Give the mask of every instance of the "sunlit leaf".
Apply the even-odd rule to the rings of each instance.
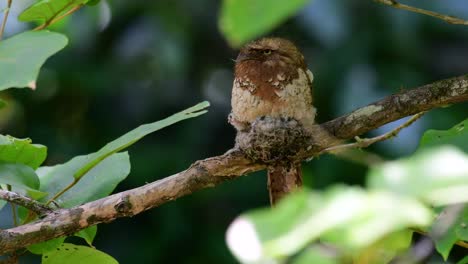
[[[26,248],[32,253],[40,255],[50,251],[55,250],[64,243],[65,237],[60,237],[58,238],[52,239],[47,241],[31,245]]]
[[[72,188],[57,199],[57,203],[61,206],[67,208],[104,197],[110,194],[120,182],[126,178],[130,171],[130,164],[129,157],[127,152],[113,154],[104,160],[87,173],[87,175]],[[42,200],[47,200],[70,184],[73,180],[73,175],[77,170],[85,165],[89,161],[86,156],[78,156],[63,164],[49,167],[41,167],[37,170],[41,183],[41,190],[49,193],[49,196]]]
[[[43,163],[47,155],[47,147],[42,145],[36,144],[32,144],[31,139],[20,139],[9,136],[0,135],[0,161],[15,163],[20,163],[29,166],[35,170],[39,165]]]
[[[276,208],[258,210],[242,215],[233,222],[227,232],[227,243],[233,254],[243,263],[254,263],[287,257],[296,253],[307,245],[320,237],[324,237],[327,241],[340,242],[335,244],[343,250],[352,253],[366,248],[388,235],[411,226],[428,226],[432,218],[431,211],[423,205],[412,199],[403,198],[388,192],[366,192],[361,189],[352,187],[333,188],[325,193],[307,192],[301,192],[291,195],[285,199]]]
[[[56,248],[56,250],[50,251],[42,255],[42,264],[61,264],[65,263],[70,264],[80,264],[87,263],[94,264],[92,263],[101,264],[117,264],[118,262],[113,258],[107,254],[103,252],[90,247],[76,245],[68,243],[63,243],[62,245]]]
[[[422,199],[435,205],[443,205],[464,202],[468,202],[468,155],[454,147],[450,146],[445,146],[436,148],[423,149],[410,157],[391,162],[372,168],[368,177],[368,185],[371,189],[386,190],[390,190],[396,193],[402,194]]]
[[[58,16],[65,13],[71,9],[79,5],[84,4],[88,2],[88,0],[39,0],[30,6],[21,13],[18,17],[20,21],[28,22],[29,21],[39,21],[43,23],[49,21]]]
[[[310,1],[308,0],[290,0],[286,1],[282,0],[224,0],[222,5],[220,18],[219,22],[221,30],[232,46],[237,47],[250,40],[268,32],[294,14],[302,7]]]
[[[8,88],[15,87],[21,88],[28,87],[32,89],[36,89],[36,81],[40,68],[48,58],[66,46],[68,40],[64,35],[57,33],[46,31],[28,31],[16,35],[0,42],[0,91]]]
[[[46,193],[39,191],[39,181],[38,177],[32,168],[22,164],[18,164],[10,163],[0,162],[0,184],[7,184],[12,186],[13,191],[27,194],[30,198],[38,199],[47,195]]]
[[[183,120],[199,116],[207,112],[205,108],[209,107],[209,103],[205,101],[187,109],[159,121],[153,123],[142,125],[107,144],[97,152],[90,154],[85,157],[88,161],[83,167],[76,171],[73,176],[76,178],[81,178],[91,169],[108,156],[112,154],[120,151],[128,147],[147,135],[168,126]]]
[[[425,132],[420,142],[420,147],[431,147],[443,145],[454,145],[468,153],[468,118],[460,123],[451,128],[447,130],[429,130]]]
[[[83,238],[88,244],[89,245],[91,246],[96,235],[97,231],[97,225],[94,225],[82,230],[75,234],[75,236]]]

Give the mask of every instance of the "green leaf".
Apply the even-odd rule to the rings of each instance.
[[[77,171],[73,176],[77,179],[82,177],[90,170],[105,158],[112,154],[120,151],[128,147],[147,135],[168,126],[183,120],[199,116],[207,112],[205,109],[209,106],[209,102],[205,101],[187,109],[159,121],[153,123],[142,125],[107,144],[97,152],[87,155],[88,163]]]
[[[100,0],[91,0],[87,2],[86,5],[90,6],[94,6],[100,3]]]
[[[369,173],[367,186],[372,189],[387,190],[421,199],[437,206],[463,202],[468,202],[468,155],[452,146],[443,146],[438,148],[424,149],[417,152],[412,156],[395,161],[382,164],[371,169]]]
[[[9,136],[0,135],[0,161],[8,162],[13,163],[20,163],[29,166],[34,169],[38,168],[44,161],[47,155],[47,147],[42,145],[32,144],[30,139],[20,139]]]
[[[18,18],[19,20],[24,22],[35,21],[39,21],[43,23],[49,21],[58,16],[65,13],[78,5],[85,4],[89,0],[40,0],[30,6],[21,13]]]
[[[323,193],[311,192],[301,192],[291,195],[285,199],[276,208],[258,210],[243,215],[232,223],[227,233],[227,242],[230,249],[241,263],[254,263],[287,257],[296,253],[307,245],[320,237],[324,238],[328,241],[340,242],[336,244],[350,254],[366,248],[388,235],[409,227],[424,227],[429,225],[432,219],[432,214],[430,210],[415,200],[400,197],[389,192],[366,192],[358,188],[348,187],[337,187]]]
[[[75,234],[75,236],[83,238],[88,244],[88,245],[92,246],[92,244],[97,232],[97,225],[93,226],[91,226],[87,228],[82,230]]]
[[[50,251],[55,250],[64,243],[65,237],[61,237],[32,245],[27,247],[27,248],[31,253],[40,255]]]
[[[104,160],[91,170],[89,171],[87,175],[72,188],[59,197],[56,201],[63,207],[68,208],[105,197],[111,193],[119,183],[127,177],[130,171],[130,164],[129,157],[127,152],[113,154]],[[50,167],[40,167],[37,171],[41,184],[41,190],[49,193],[49,196],[42,200],[47,200],[70,184],[73,180],[73,175],[78,169],[83,167],[89,160],[87,156],[78,156],[63,164]]]
[[[454,145],[466,152],[468,152],[468,119],[467,119],[456,125],[450,129],[446,130],[429,130],[425,132],[420,142],[420,148],[432,147],[436,146],[445,145]]]
[[[465,257],[455,264],[468,264],[468,256]]]
[[[64,35],[57,33],[46,31],[28,31],[16,35],[10,38],[0,42],[0,91],[13,87],[28,87],[35,90],[36,85],[36,81],[40,68],[48,58],[66,46],[68,40]]]
[[[5,108],[3,107],[7,106],[7,104],[4,100],[0,99],[0,109]]]
[[[450,225],[448,229],[441,238],[435,238],[435,245],[438,252],[443,256],[444,260],[447,260],[451,250],[457,241],[468,241],[468,205],[464,209],[454,223]],[[452,217],[441,213],[438,217],[433,225],[432,233],[440,233],[440,231],[435,230],[439,227],[438,223],[442,223],[442,225],[446,225],[445,223],[448,221],[453,221],[450,219],[446,219]]]
[[[34,199],[39,199],[48,194],[38,190],[39,188],[39,179],[34,170],[27,166],[22,164],[17,164],[0,162],[0,184],[7,184],[13,186],[13,191],[18,192],[25,192],[29,196]]]
[[[287,1],[281,0],[224,0],[221,10],[221,14],[219,22],[221,30],[232,46],[237,47],[250,40],[271,30],[291,16],[308,3],[308,0],[291,0]]]
[[[42,264],[61,264],[65,263],[70,264],[80,264],[84,263],[95,264],[117,264],[118,262],[113,258],[107,254],[101,251],[89,247],[76,245],[68,243],[63,243],[61,246],[56,248],[56,250],[50,251],[46,253],[42,256]]]

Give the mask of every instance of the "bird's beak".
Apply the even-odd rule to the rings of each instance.
[[[238,63],[239,62],[241,62],[247,60],[253,59],[254,58],[250,55],[243,52],[240,52],[238,56],[235,61]]]

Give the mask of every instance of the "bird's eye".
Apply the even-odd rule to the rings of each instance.
[[[263,54],[266,55],[270,55],[272,51],[271,49],[265,49],[267,50],[263,50]]]

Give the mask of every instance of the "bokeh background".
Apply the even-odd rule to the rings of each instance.
[[[230,108],[230,93],[233,76],[232,70],[236,53],[220,32],[218,24],[221,2],[213,0],[179,0],[131,1],[102,1],[98,6],[84,8],[52,29],[66,34],[71,41],[66,48],[48,60],[40,74],[36,91],[25,89],[12,89],[0,94],[10,105],[0,111],[0,132],[18,137],[30,137],[34,142],[49,146],[47,165],[62,163],[74,156],[94,152],[106,143],[140,124],[156,121],[203,100],[212,102],[208,114],[172,126],[149,136],[129,149],[132,166],[131,175],[117,187],[116,192],[140,186],[185,169],[194,161],[222,153],[233,146],[235,132],[226,121]],[[446,78],[468,73],[468,27],[451,25],[439,20],[377,4],[370,0],[316,0],[268,34],[291,39],[301,48],[314,75],[314,94],[319,122],[324,122],[396,92]],[[131,218],[120,219],[112,223],[99,225],[94,245],[124,263],[236,263],[224,243],[225,230],[234,218],[247,210],[268,205],[265,172],[236,179],[211,189],[206,189]],[[387,160],[413,153],[423,132],[428,129],[446,129],[467,118],[467,103],[432,111],[393,140],[373,146],[370,150]],[[355,162],[331,156],[324,156],[304,164],[305,182],[310,188],[321,189],[336,183],[362,184],[368,167]],[[464,0],[412,1],[419,7],[468,18],[468,5]],[[16,16],[32,1],[18,0],[14,4],[6,32],[7,37],[34,26],[16,21]],[[380,134],[397,125],[402,121],[383,126],[372,134]],[[28,255],[23,263],[36,263],[40,259]],[[0,211],[1,219],[10,219],[8,208]]]

